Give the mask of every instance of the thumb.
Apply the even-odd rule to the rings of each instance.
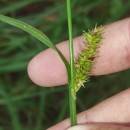
[[[85,125],[79,125],[72,127],[66,130],[130,130],[130,127],[122,126],[114,125],[110,125],[106,124],[108,125],[104,124],[89,124]]]

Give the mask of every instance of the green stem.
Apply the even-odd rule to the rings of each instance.
[[[75,126],[77,123],[76,110],[76,100],[73,98],[72,91],[71,87],[69,85],[69,100],[70,114],[71,126]]]
[[[70,64],[71,72],[70,76],[71,74],[69,81],[69,100],[70,112],[71,126],[77,125],[76,124],[77,121],[76,116],[76,101],[74,97],[74,90],[73,92],[74,88],[74,55],[73,42],[72,27],[72,21],[71,8],[71,4],[70,0],[67,0],[67,6],[68,22],[69,37],[70,53]]]

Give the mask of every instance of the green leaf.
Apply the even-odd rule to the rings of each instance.
[[[21,21],[17,20],[13,18],[8,17],[3,15],[0,15],[0,20],[11,25],[23,30],[27,32],[36,38],[49,47],[55,50],[57,49],[55,47],[49,38],[43,33],[39,30]]]
[[[70,66],[68,62],[61,52],[56,48],[48,37],[43,33],[39,30],[31,26],[30,25],[23,22],[15,19],[13,18],[8,17],[0,14],[0,21],[2,21],[18,28],[21,29],[30,34],[37,39],[43,43],[57,52],[64,63],[66,67],[68,74],[68,78],[70,75]]]

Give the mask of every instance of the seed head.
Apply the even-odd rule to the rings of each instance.
[[[103,27],[99,27],[97,28],[95,27],[92,31],[86,32],[84,31],[83,33],[85,37],[86,42],[85,42],[83,46],[83,50],[82,50],[80,55],[78,55],[78,56],[75,60],[75,74],[74,78],[75,82],[74,89],[74,93],[75,93],[83,86],[84,88],[84,83],[88,81],[90,77],[90,71],[92,67],[93,63],[93,61],[95,58],[97,51],[97,50],[100,46],[100,43],[102,39],[103,29]]]

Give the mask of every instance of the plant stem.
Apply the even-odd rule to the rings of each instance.
[[[68,22],[69,37],[70,53],[70,66],[71,70],[70,68],[71,72],[69,82],[69,100],[70,112],[71,126],[77,125],[76,124],[77,121],[76,116],[76,101],[74,97],[74,90],[73,92],[74,88],[74,55],[73,42],[72,27],[72,22],[71,7],[71,1],[69,0],[67,0],[67,6]]]

